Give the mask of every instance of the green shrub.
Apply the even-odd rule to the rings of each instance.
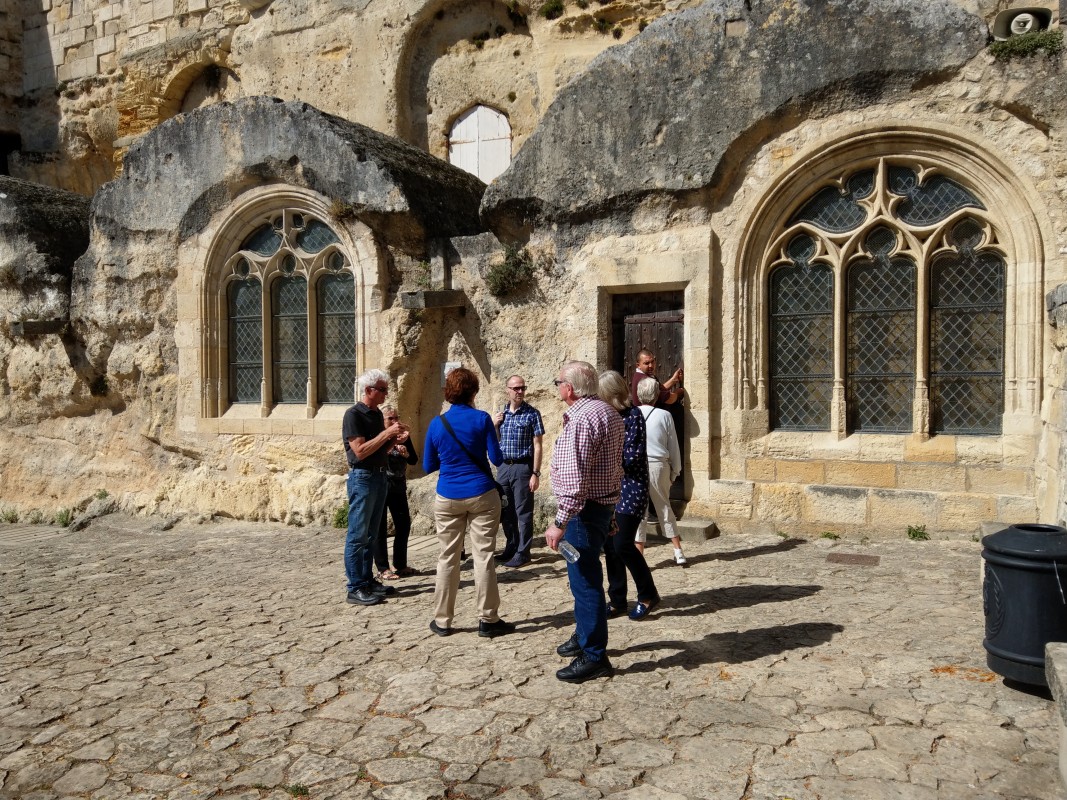
[[[73,513],[71,509],[67,508],[61,508],[56,513],[54,517],[54,523],[64,528],[69,526],[73,520]]]
[[[930,540],[925,525],[920,525],[918,526],[909,526],[907,530],[907,535],[910,540],[919,541]]]
[[[5,507],[0,513],[0,518],[2,518],[4,522],[11,523],[17,523],[19,520],[19,514],[16,509],[9,507]]]
[[[820,534],[822,538],[832,540],[837,540],[841,538],[840,535],[832,531],[825,531]]]
[[[534,270],[534,260],[525,246],[521,248],[511,245],[504,245],[504,258],[500,263],[490,266],[486,274],[486,284],[489,291],[494,297],[503,297],[525,286],[533,276]]]
[[[1004,41],[998,41],[990,45],[990,51],[997,60],[1005,60],[1034,55],[1041,51],[1050,57],[1061,52],[1064,44],[1064,36],[1062,30],[1042,30],[1011,37]]]
[[[342,505],[335,509],[332,522],[334,528],[343,529],[348,527],[348,519],[349,509],[347,505]]]
[[[94,495],[95,499],[100,500],[106,499],[109,495],[109,492],[105,489],[100,489]]]
[[[44,514],[38,509],[34,509],[29,513],[28,521],[32,524],[36,525],[44,523]]]
[[[281,787],[293,797],[308,797],[310,793],[307,787],[301,784],[293,784],[293,785]]]
[[[558,18],[564,14],[564,4],[563,0],[549,0],[540,7],[539,14],[544,18],[550,20]]]

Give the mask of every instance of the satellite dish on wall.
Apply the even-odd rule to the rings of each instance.
[[[1029,7],[1027,8],[1016,8],[1003,11],[997,14],[991,29],[992,34],[996,40],[1002,41],[1015,36],[1047,29],[1052,23],[1052,12],[1047,9]]]

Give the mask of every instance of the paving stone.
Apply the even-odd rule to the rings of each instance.
[[[500,580],[504,616],[520,624],[517,634],[492,641],[478,639],[471,621],[469,572],[463,576],[456,635],[443,640],[428,632],[436,548],[413,541],[412,562],[426,571],[381,608],[355,608],[344,604],[339,547],[333,530],[232,522],[176,525],[164,535],[151,531],[152,520],[110,515],[54,548],[8,547],[0,573],[6,616],[0,635],[0,799],[58,800],[64,791],[94,800],[201,800],[205,797],[287,800],[286,786],[306,784],[316,800],[382,798],[682,798],[770,799],[895,798],[1050,800],[1064,796],[1057,772],[1058,733],[1050,701],[1010,689],[984,666],[979,544],[916,548],[912,542],[880,542],[863,551],[879,557],[879,565],[858,570],[826,563],[826,551],[769,537],[736,535],[688,545],[689,568],[674,569],[664,545],[649,544],[650,559],[664,602],[654,616],[638,625],[621,618],[609,623],[615,677],[577,686],[558,682],[555,648],[574,628],[563,565],[549,557],[520,579]]]

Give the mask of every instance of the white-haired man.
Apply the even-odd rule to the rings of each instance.
[[[622,460],[625,429],[623,419],[616,410],[598,397],[599,379],[596,370],[586,362],[572,361],[565,364],[554,382],[568,408],[563,417],[563,428],[555,444],[551,464],[551,484],[558,506],[555,519],[545,532],[547,545],[556,551],[564,538],[581,554],[576,562],[568,564],[569,584],[574,598],[575,634],[556,650],[559,655],[574,658],[570,665],[556,672],[558,680],[575,683],[612,674],[613,669],[606,655],[608,636],[606,603],[600,556],[609,532],[615,504],[619,501],[623,469]]]
[[[358,378],[358,387],[362,400],[348,409],[344,415],[342,427],[343,447],[349,467],[347,490],[349,504],[348,525],[344,554],[348,593],[346,602],[361,605],[373,605],[383,602],[385,595],[395,593],[395,589],[376,581],[372,573],[374,541],[379,529],[388,490],[388,468],[387,455],[392,444],[405,443],[409,437],[408,427],[397,421],[386,427],[381,409],[389,391],[389,375],[380,369],[370,369]]]

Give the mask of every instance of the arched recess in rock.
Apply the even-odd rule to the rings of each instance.
[[[531,133],[539,117],[539,95],[533,39],[526,18],[507,3],[499,0],[433,0],[422,8],[408,32],[399,56],[395,82],[396,129],[398,137],[447,160],[449,127],[459,114],[476,104],[494,107],[508,113],[516,148]]]
[[[735,269],[738,309],[735,336],[735,408],[750,418],[750,435],[764,435],[774,427],[770,406],[771,354],[770,274],[793,257],[796,234],[808,226],[817,240],[821,230],[805,223],[803,212],[823,189],[838,188],[842,196],[862,195],[856,208],[866,208],[867,218],[836,235],[837,239],[800,258],[832,272],[833,355],[831,413],[823,428],[843,437],[852,432],[846,413],[845,315],[848,267],[862,257],[855,243],[889,224],[894,231],[893,218],[903,198],[884,188],[889,169],[911,170],[921,184],[933,177],[954,182],[978,201],[973,212],[963,207],[927,224],[905,225],[891,251],[914,254],[918,270],[914,432],[929,436],[929,401],[926,395],[930,310],[929,264],[939,251],[951,250],[952,231],[940,229],[960,217],[973,217],[975,227],[983,230],[979,246],[1002,257],[1005,267],[1004,282],[1003,399],[1004,431],[1035,422],[1040,412],[1043,354],[1048,345],[1043,323],[1044,272],[1050,235],[1039,220],[1045,217],[1037,191],[1000,156],[992,143],[942,124],[855,128],[820,144],[773,184],[756,205],[743,234]],[[873,188],[857,189],[849,183],[861,174],[875,175]]]

